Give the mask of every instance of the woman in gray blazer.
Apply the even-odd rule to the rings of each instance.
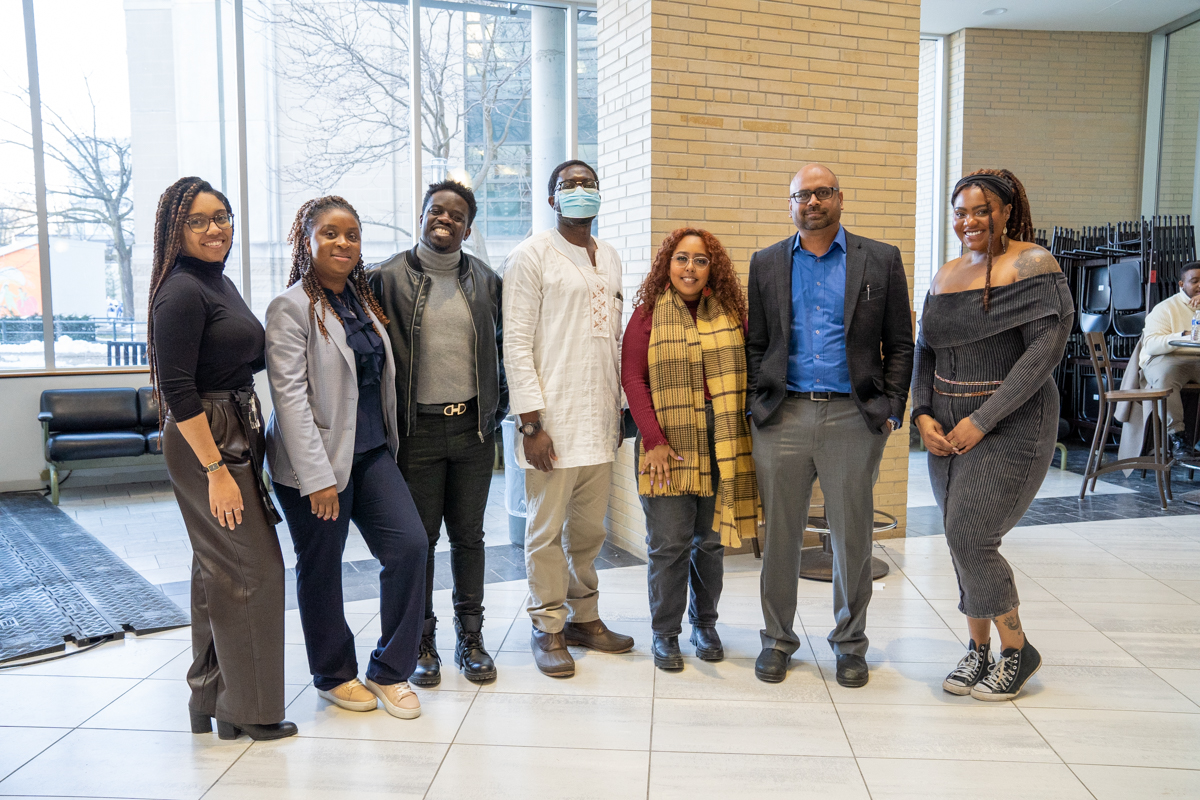
[[[388,713],[407,720],[420,716],[420,702],[407,683],[416,663],[424,615],[425,566],[429,540],[394,457],[398,446],[394,360],[384,326],[388,322],[366,282],[361,255],[361,224],[353,207],[341,197],[329,196],[309,201],[299,209],[288,240],[294,246],[289,288],[273,300],[267,310],[266,359],[274,408],[267,430],[267,465],[292,537],[297,558],[297,597],[309,664],[319,696],[347,710],[370,711],[381,701]],[[358,679],[354,634],[344,620],[341,561],[351,519],[380,563],[381,634],[362,683]]]

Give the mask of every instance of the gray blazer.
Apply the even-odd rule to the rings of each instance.
[[[323,337],[310,310],[310,301],[299,281],[271,301],[266,312],[266,363],[274,408],[266,430],[266,464],[273,481],[298,489],[303,496],[335,484],[339,493],[347,487],[353,463],[358,396],[356,361],[337,318],[326,310],[325,321],[330,340]],[[380,386],[388,445],[394,457],[397,450],[395,368],[391,347],[382,322],[366,309],[383,339],[386,359]]]

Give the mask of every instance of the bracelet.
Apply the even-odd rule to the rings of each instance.
[[[209,474],[213,473],[217,471],[224,466],[225,466],[223,460],[220,459],[212,463],[204,466],[205,472]]]

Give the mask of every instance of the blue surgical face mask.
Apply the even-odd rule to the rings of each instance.
[[[601,197],[598,189],[594,190],[576,186],[573,190],[567,191],[560,190],[556,193],[560,212],[563,217],[577,219],[587,219],[597,216],[601,203]]]

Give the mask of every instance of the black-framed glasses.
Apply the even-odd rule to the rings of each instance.
[[[710,265],[710,259],[705,256],[690,256],[683,253],[673,255],[672,260],[674,265],[684,269],[690,261],[697,269],[704,269]]]
[[[811,190],[800,190],[790,195],[790,199],[801,204],[807,204],[815,194],[819,202],[824,202],[830,199],[838,193],[840,188],[836,187],[821,187]]]
[[[599,182],[595,179],[587,178],[589,179],[566,179],[559,181],[556,185],[556,191],[571,191],[576,188],[581,187],[587,190],[599,190]]]
[[[185,223],[192,232],[198,234],[202,234],[206,232],[211,224],[215,223],[218,229],[224,230],[232,227],[234,219],[234,214],[227,212],[220,212],[210,217],[203,215],[193,215],[186,218]]]

